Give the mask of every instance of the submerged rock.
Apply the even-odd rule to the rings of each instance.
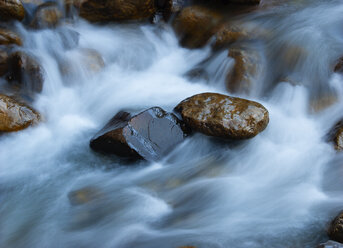
[[[8,59],[9,70],[8,81],[15,83],[26,93],[37,93],[42,92],[44,79],[43,74],[43,70],[39,63],[35,59],[29,55],[23,52],[19,51],[11,54]]]
[[[341,243],[340,243],[333,241],[329,240],[328,242],[320,244],[317,248],[343,248],[343,244]]]
[[[59,7],[56,3],[52,2],[49,2],[39,5],[35,12],[34,17],[31,23],[31,27],[36,28],[53,28],[57,26],[59,22],[63,15]]]
[[[341,73],[343,73],[343,57],[342,58],[341,57],[335,66],[334,71],[334,72]]]
[[[266,108],[260,104],[256,102],[215,93],[202,93],[186,99],[179,104],[175,109],[176,111],[180,112],[185,123],[192,129],[203,133],[210,136],[235,139],[243,139],[252,138],[262,131],[267,127],[269,120],[269,114]]]
[[[115,21],[123,21],[138,20],[147,19],[153,16],[156,11],[155,7],[154,0],[84,0],[79,3],[79,8],[80,16],[87,20],[92,22]]]
[[[208,41],[217,31],[220,27],[222,23],[222,16],[216,12],[209,9],[205,7],[196,5],[194,6],[186,7],[181,11],[174,21],[173,24],[174,29],[180,40],[181,45],[188,48],[198,48],[204,46]]]
[[[73,61],[66,59],[62,60],[59,64],[59,68],[61,72],[64,77],[74,77],[76,80],[78,77],[80,66],[86,73],[90,74],[99,72],[105,67],[105,63],[103,58],[100,53],[96,50],[87,48],[83,48],[78,50],[77,50],[73,57]],[[74,63],[76,58],[78,58],[78,63]]]
[[[72,205],[80,205],[88,203],[93,201],[102,197],[103,193],[98,189],[94,187],[92,187],[88,186],[74,191],[71,191],[68,195],[69,200]]]
[[[0,132],[9,132],[18,131],[26,128],[34,124],[39,122],[40,118],[39,114],[34,110],[24,104],[18,102],[12,98],[5,95],[0,94]]]
[[[261,59],[258,52],[254,51],[250,49],[238,48],[229,48],[229,57],[232,57],[235,61],[233,69],[228,73],[226,81],[227,81],[227,88],[230,92],[235,93],[244,93],[248,94],[252,90],[253,86],[254,78],[255,80],[261,70],[260,65],[261,67]]]
[[[175,146],[183,141],[186,135],[182,124],[173,114],[167,113],[162,109],[158,107],[153,107],[134,116],[126,112],[120,112],[110,120],[110,122],[98,133],[93,137],[90,143],[91,148],[96,151],[108,154],[115,154],[122,157],[135,158],[143,158],[147,160],[157,160],[161,158],[166,154],[172,150]]]
[[[21,46],[22,44],[22,42],[20,36],[14,32],[9,30],[0,28],[0,45],[12,45],[10,44]]]
[[[21,1],[19,0],[0,0],[0,19],[1,21],[18,20],[20,21],[24,19],[25,15],[25,10]]]
[[[329,238],[335,241],[343,243],[343,212],[342,210],[331,223],[329,228],[328,233]]]

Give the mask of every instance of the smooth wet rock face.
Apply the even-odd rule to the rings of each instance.
[[[266,108],[260,104],[256,102],[215,93],[203,93],[191,97],[181,102],[175,109],[176,111],[180,112],[185,123],[192,129],[211,136],[234,139],[244,139],[251,138],[255,136],[266,128],[269,122],[269,114]]]
[[[43,70],[39,63],[35,59],[29,55],[23,52],[15,52],[9,56],[8,60],[9,68],[9,72],[8,79],[10,82],[17,83],[21,90],[28,94],[34,93],[38,93],[42,91],[43,87],[44,79],[43,74]]]
[[[329,238],[335,241],[343,243],[343,212],[340,212],[338,216],[332,221],[328,231],[328,234]]]
[[[31,27],[36,28],[53,28],[57,26],[59,22],[63,15],[59,7],[56,3],[50,2],[39,5],[35,12],[34,17],[31,23]]]
[[[329,240],[331,241],[329,241],[325,243],[320,244],[317,248],[343,248],[343,244],[341,243],[340,243],[333,241]]]
[[[24,19],[25,15],[25,10],[20,0],[0,0],[0,20],[3,21],[18,20],[20,21]]]
[[[186,135],[182,124],[173,114],[167,113],[162,109],[158,107],[154,107],[138,114],[132,117],[128,112],[120,112],[91,140],[90,144],[91,148],[97,151],[109,154],[115,154],[122,157],[135,158],[143,158],[147,160],[157,160],[161,158],[173,149],[175,146],[183,141]]]
[[[181,45],[188,48],[198,48],[204,46],[209,40],[217,31],[219,29],[222,22],[222,16],[216,12],[202,6],[198,6],[194,6],[186,7],[181,11],[174,21],[173,24],[174,29],[180,40]]]
[[[80,12],[80,16],[87,20],[92,22],[115,21],[121,21],[140,20],[147,19],[153,16],[156,11],[154,3],[154,0],[84,0],[79,4]]]
[[[16,45],[21,46],[22,44],[21,37],[20,39],[19,35],[12,31],[5,29],[0,28],[0,45]]]
[[[18,102],[12,98],[5,95],[0,94],[0,132],[9,132],[18,131],[26,128],[36,123],[41,119],[38,113],[29,107],[23,104]]]

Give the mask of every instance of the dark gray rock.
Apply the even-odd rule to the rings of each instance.
[[[143,158],[147,160],[157,160],[161,158],[173,149],[175,146],[183,141],[186,135],[186,130],[182,122],[173,114],[168,113],[158,107],[153,107],[134,116],[126,112],[120,112],[110,120],[108,124],[92,138],[90,145],[93,150],[107,154],[114,154],[122,157],[135,158],[133,159]]]

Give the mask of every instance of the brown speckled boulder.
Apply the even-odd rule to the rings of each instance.
[[[122,157],[133,158],[133,159],[142,158],[149,160],[157,160],[161,158],[166,154],[172,150],[175,146],[183,141],[185,137],[184,128],[181,122],[177,119],[175,115],[167,113],[162,109],[158,107],[154,107],[133,116],[126,112],[120,112],[110,120],[108,124],[92,138],[90,145],[93,150],[107,154],[115,154]]]
[[[333,221],[332,221],[328,231],[328,235],[330,238],[331,239],[338,242],[343,242],[343,211],[341,212],[336,217]]]
[[[140,20],[147,19],[153,16],[156,11],[155,7],[154,0],[84,0],[79,3],[80,12],[80,16],[89,21],[93,22],[116,21],[121,21]]]
[[[29,107],[23,104],[18,102],[12,98],[5,95],[0,94],[0,132],[9,132],[18,131],[26,128],[36,123],[41,119],[38,113]]]
[[[20,21],[24,19],[25,15],[25,11],[23,6],[20,0],[0,0],[0,19],[1,21],[18,20]]]
[[[251,138],[255,136],[266,128],[269,122],[269,114],[266,108],[260,104],[256,102],[215,93],[202,93],[186,99],[179,104],[175,109],[176,111],[180,112],[185,123],[192,129],[210,136],[235,139],[244,139]]]
[[[217,31],[220,27],[222,23],[223,19],[221,15],[216,12],[209,9],[205,7],[201,6],[194,5],[194,6],[187,7],[182,10],[173,22],[173,26],[176,33],[180,40],[181,45],[188,48],[198,48],[204,46],[209,40]]]

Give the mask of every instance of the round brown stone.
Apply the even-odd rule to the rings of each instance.
[[[232,97],[216,93],[202,93],[186,99],[179,104],[175,109],[176,111],[180,112],[185,123],[192,129],[210,136],[235,139],[244,139],[251,138],[255,136],[266,128],[269,122],[269,114],[266,108],[260,104],[256,102],[234,97]]]
[[[0,132],[9,132],[18,131],[24,129],[33,124],[37,123],[40,119],[40,115],[35,111],[28,106],[24,104],[18,102],[12,98],[5,95],[0,94]]]

